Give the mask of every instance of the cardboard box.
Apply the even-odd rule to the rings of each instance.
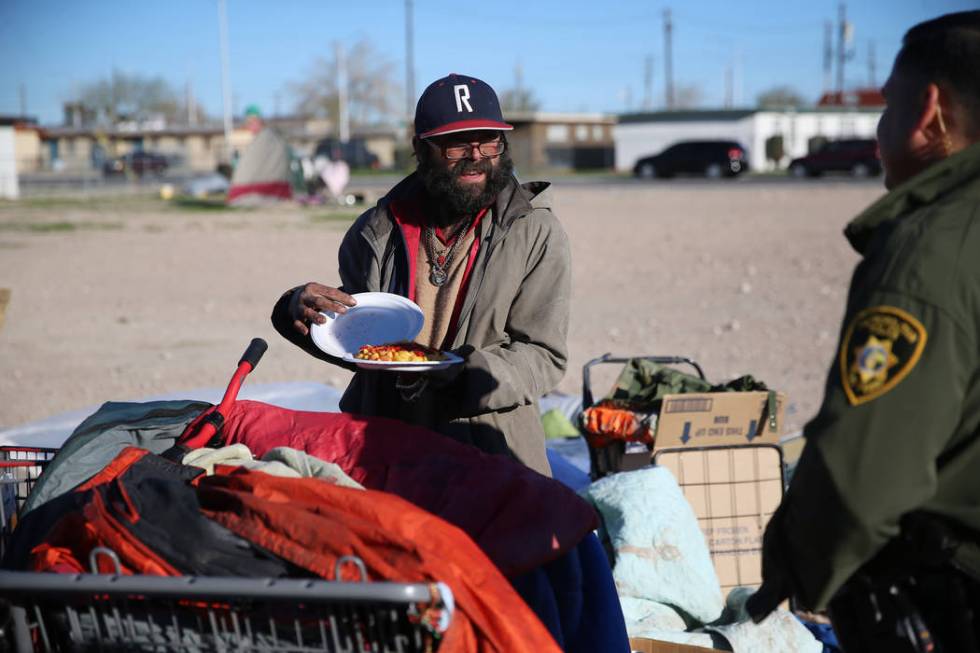
[[[667,642],[643,638],[630,638],[629,642],[632,651],[640,653],[707,653],[720,650],[717,649]]]
[[[762,391],[748,392],[695,393],[665,396],[658,418],[654,449],[739,445],[748,444],[778,444],[784,421],[785,397],[782,393],[775,393],[775,412],[769,412],[769,393]]]
[[[654,457],[655,463],[669,469],[676,479],[695,514],[705,538],[724,595],[737,586],[758,586],[761,582],[761,552],[764,530],[783,495],[782,459],[777,445],[755,446],[736,445],[712,448],[659,450]]]
[[[692,507],[706,540],[724,596],[735,587],[761,585],[761,553],[764,530],[783,495],[782,456],[778,447],[784,421],[785,396],[779,392],[774,395],[775,410],[770,410],[770,392],[694,393],[665,396],[659,416],[653,452],[654,462],[670,469]]]

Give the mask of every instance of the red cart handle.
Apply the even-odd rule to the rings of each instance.
[[[255,368],[268,347],[267,342],[260,338],[255,338],[250,343],[239,362],[236,370],[231,379],[220,404],[209,411],[189,425],[178,439],[175,446],[182,447],[187,450],[197,449],[203,446],[221,446],[222,442],[219,433],[225,418],[235,401],[245,377]]]

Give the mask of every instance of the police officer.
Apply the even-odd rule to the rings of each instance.
[[[838,352],[829,372],[823,406],[805,429],[806,445],[786,496],[766,530],[763,555],[764,584],[749,602],[749,611],[759,621],[787,596],[814,610],[827,608],[844,651],[939,651],[961,653],[977,650],[980,624],[980,392],[980,10],[946,15],[913,27],[906,34],[883,92],[887,105],[877,128],[887,194],[857,217],[844,233],[863,258],[853,275]]]

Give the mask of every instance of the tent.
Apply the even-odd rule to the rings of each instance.
[[[285,140],[271,128],[266,127],[259,131],[242,155],[234,170],[228,195],[228,204],[238,206],[246,206],[292,199],[292,159],[289,147]]]

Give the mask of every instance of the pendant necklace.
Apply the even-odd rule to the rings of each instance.
[[[433,285],[439,287],[445,285],[449,277],[448,271],[461,243],[463,234],[467,233],[473,222],[472,216],[463,226],[456,231],[448,250],[442,255],[436,255],[435,250],[435,242],[436,238],[434,230],[430,225],[425,227],[425,247],[430,266],[429,282]]]

